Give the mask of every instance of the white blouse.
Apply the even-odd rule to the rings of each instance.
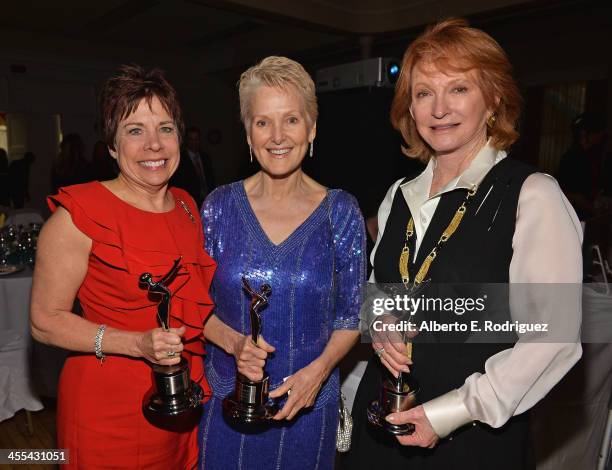
[[[445,437],[461,426],[477,420],[499,428],[513,416],[524,412],[541,400],[581,357],[580,332],[581,309],[580,286],[582,281],[581,226],[575,212],[554,178],[542,173],[534,173],[526,179],[520,191],[513,243],[513,254],[509,268],[510,283],[566,283],[573,286],[569,297],[570,311],[576,310],[569,323],[570,339],[565,334],[563,343],[532,343],[519,341],[512,347],[489,357],[485,363],[485,374],[475,373],[466,378],[464,385],[423,404],[425,413],[438,436]],[[442,195],[456,188],[469,188],[479,184],[494,165],[506,157],[506,153],[486,145],[461,175],[450,182],[438,193],[429,197],[435,163],[433,158],[419,176],[403,184],[401,178],[390,187],[378,211],[378,237],[370,259],[373,265],[376,250],[382,237],[396,191],[400,188],[415,222],[416,242],[415,257]],[[556,312],[555,301],[541,295],[535,308],[545,317]],[[369,282],[376,282],[373,271]],[[567,311],[567,296],[564,300]]]

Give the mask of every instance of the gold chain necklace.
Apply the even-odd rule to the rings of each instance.
[[[461,222],[466,211],[467,205],[476,192],[478,187],[474,185],[467,193],[465,198],[455,213],[453,217],[435,246],[434,246],[421,265],[413,281],[414,286],[421,284],[425,278],[431,265],[435,259],[440,248],[455,233]],[[410,255],[410,250],[409,245],[414,233],[414,221],[411,215],[406,228],[405,242],[400,255],[399,262],[399,271],[404,285],[408,290],[410,287],[410,275],[409,271]]]

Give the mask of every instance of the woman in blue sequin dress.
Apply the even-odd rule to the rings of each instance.
[[[202,209],[207,251],[218,263],[211,292],[217,308],[206,325],[205,334],[209,342],[206,371],[214,395],[205,407],[200,427],[201,468],[213,470],[236,469],[262,470],[277,469],[332,469],[334,465],[336,432],[338,424],[339,379],[337,365],[358,338],[358,317],[365,277],[365,236],[363,220],[355,199],[344,191],[326,189],[302,172],[301,163],[315,137],[317,106],[312,79],[297,62],[281,57],[268,57],[241,75],[240,88],[241,113],[251,153],[261,166],[261,171],[245,180],[220,187],[207,198]],[[237,370],[252,380],[262,379],[264,363],[270,378],[270,397],[278,401],[281,409],[264,432],[244,434],[228,425],[222,415],[222,398],[233,392]],[[257,292],[265,282],[272,287],[267,306],[260,311],[263,329],[256,345],[250,338],[249,312],[250,296],[241,288],[243,275]]]

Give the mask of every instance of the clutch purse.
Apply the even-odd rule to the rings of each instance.
[[[339,400],[339,419],[336,437],[336,448],[338,452],[348,452],[350,448],[353,424],[353,420],[350,411],[346,406],[343,394],[341,392]]]

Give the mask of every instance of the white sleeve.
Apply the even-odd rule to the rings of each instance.
[[[511,284],[564,284],[563,310],[570,313],[570,318],[563,318],[565,335],[563,342],[531,342],[520,339],[515,345],[492,356],[485,363],[485,374],[475,373],[469,376],[461,387],[424,404],[425,412],[438,436],[445,437],[459,427],[475,420],[497,427],[504,425],[510,418],[531,408],[549,392],[580,358],[582,353],[580,342],[582,259],[581,252],[582,230],[576,214],[554,179],[548,175],[537,173],[528,177],[524,183],[519,196],[516,225],[513,240],[513,255],[508,273]],[[545,318],[554,318],[560,300],[551,295],[537,295],[530,297],[530,310]],[[511,305],[512,320],[521,315]]]

